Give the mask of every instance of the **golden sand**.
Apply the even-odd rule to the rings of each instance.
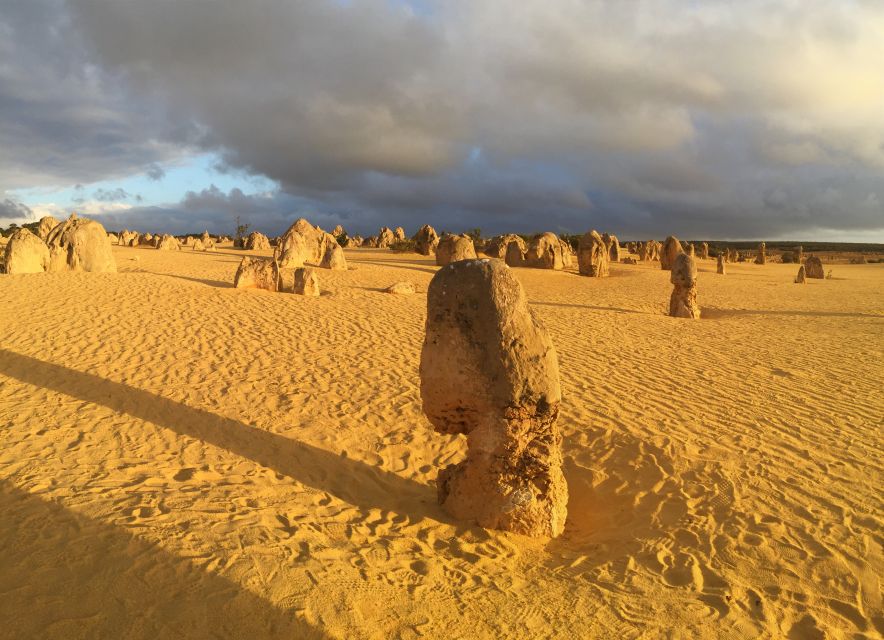
[[[319,272],[326,295],[314,298],[230,288],[242,251],[173,252],[114,247],[120,274],[65,273],[0,277],[0,637],[31,638],[406,638],[877,637],[883,632],[882,429],[884,414],[884,265],[835,265],[832,279],[793,284],[796,265],[728,264],[728,276],[716,276],[714,260],[700,262],[701,321],[665,317],[671,285],[657,265],[613,265],[607,280],[526,268],[515,271],[558,348],[564,396],[560,418],[570,496],[567,530],[556,540],[533,540],[452,521],[435,503],[436,471],[463,456],[464,440],[435,434],[421,412],[418,367],[432,259],[380,250],[347,250],[351,272]],[[399,297],[381,291],[400,279],[415,283],[419,294]]]

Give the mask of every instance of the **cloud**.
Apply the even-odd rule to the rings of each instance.
[[[110,190],[101,188],[98,188],[93,194],[94,199],[100,202],[114,202],[127,199],[131,197],[124,189],[118,188]]]
[[[31,208],[25,205],[8,198],[0,199],[0,220],[6,224],[13,222],[19,223],[32,220],[33,214]]]
[[[385,0],[266,2],[258,12],[246,3],[102,0],[17,2],[4,21],[12,30],[17,62],[12,67],[12,101],[0,96],[4,123],[27,111],[19,138],[0,129],[0,143],[12,136],[15,161],[1,153],[0,187],[19,173],[31,180],[139,171],[162,178],[160,164],[171,154],[196,147],[221,154],[223,168],[268,176],[282,186],[271,198],[197,191],[169,207],[128,211],[177,225],[218,223],[238,209],[276,227],[300,206],[371,232],[379,221],[413,227],[426,220],[444,228],[581,231],[591,227],[642,237],[667,235],[750,237],[805,233],[817,228],[857,231],[881,228],[884,160],[884,6],[869,1],[669,0],[520,3],[517,11],[505,0],[456,0],[412,6]],[[37,152],[21,160],[27,137],[36,131]],[[36,60],[34,79],[25,71]]]
[[[170,123],[156,104],[133,100],[125,82],[95,63],[88,55],[82,32],[71,25],[68,5],[62,0],[6,0],[0,15],[0,115],[0,191],[14,189],[85,183],[131,174],[162,160],[179,157],[186,152],[188,125]]]
[[[146,170],[145,172],[148,178],[154,181],[158,181],[162,180],[166,176],[166,172],[163,167],[156,163],[152,163]]]

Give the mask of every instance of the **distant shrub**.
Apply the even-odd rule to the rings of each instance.
[[[479,228],[474,228],[465,232],[465,234],[471,238],[475,244],[481,242],[482,238],[481,229]]]
[[[415,241],[410,239],[398,241],[390,245],[390,249],[395,252],[400,253],[416,252],[416,245]]]
[[[244,246],[244,241],[250,227],[249,223],[242,223],[240,216],[235,216],[235,226],[234,247],[240,247]]]
[[[346,248],[349,240],[348,234],[345,232],[340,235],[336,237],[337,243],[342,247]]]
[[[792,252],[783,252],[781,259],[782,263],[793,263],[797,262],[796,255]]]

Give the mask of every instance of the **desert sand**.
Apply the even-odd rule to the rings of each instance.
[[[564,467],[570,495],[565,532],[552,541],[487,530],[451,519],[436,502],[437,471],[464,456],[464,437],[435,434],[421,409],[418,372],[429,282],[437,268],[433,257],[371,249],[346,250],[349,271],[318,270],[324,295],[317,298],[231,288],[242,255],[271,255],[222,247],[215,253],[112,247],[119,273],[48,273],[0,276],[0,637],[19,638],[591,638],[875,638],[884,634],[882,524],[884,389],[884,265],[835,265],[832,278],[795,285],[796,264],[727,264],[727,276],[716,275],[715,260],[698,260],[700,321],[667,317],[671,276],[656,263],[611,264],[609,278],[580,278],[575,271],[515,269],[533,309],[549,330],[559,356]],[[416,285],[415,295],[390,295],[383,290],[402,280]]]

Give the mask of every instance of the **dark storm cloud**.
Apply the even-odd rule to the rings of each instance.
[[[31,209],[25,205],[24,205],[7,198],[0,201],[0,219],[19,220],[29,219],[33,217]]]
[[[112,76],[89,60],[80,31],[71,27],[68,8],[63,0],[4,0],[0,14],[0,172],[0,191],[38,186],[69,185],[131,174],[154,162],[181,155],[181,143],[188,141],[181,136],[174,142],[161,140],[171,130],[158,106],[131,100],[120,78]]]
[[[19,2],[17,12],[31,18],[5,21],[38,31],[61,23],[64,48],[26,51],[39,62],[37,84],[29,84],[23,71],[4,111],[22,112],[29,100],[38,104],[23,131],[37,130],[45,119],[50,133],[36,142],[71,149],[72,130],[87,138],[83,167],[101,172],[136,165],[145,168],[172,143],[219,152],[221,170],[265,175],[279,182],[283,190],[268,197],[198,192],[166,208],[131,210],[172,224],[224,222],[237,209],[255,216],[272,234],[298,211],[310,209],[315,219],[346,220],[363,234],[384,223],[415,227],[424,220],[446,229],[581,231],[593,227],[638,237],[667,235],[751,237],[812,233],[817,229],[856,231],[884,228],[884,80],[882,76],[884,7],[872,2],[747,0],[525,3],[491,0],[422,3],[417,13],[406,3],[377,0],[242,3],[112,0],[72,0],[35,20],[31,3]],[[90,128],[58,106],[66,91],[23,89],[52,85],[66,64],[77,78],[75,106],[97,114]],[[76,162],[59,162],[58,175],[72,170]]]

